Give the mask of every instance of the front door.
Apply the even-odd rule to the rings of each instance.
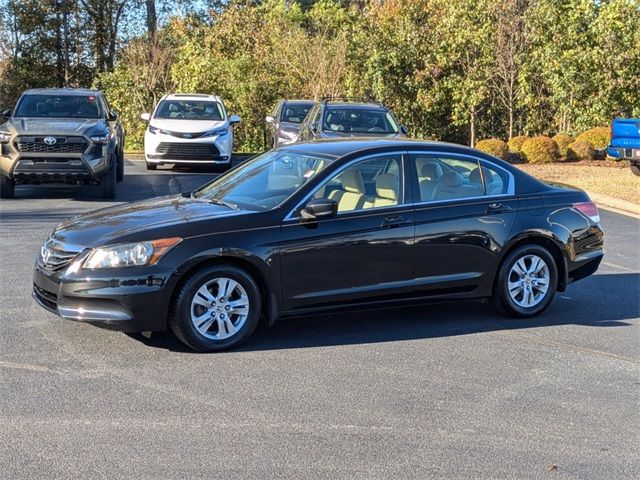
[[[337,304],[356,303],[365,298],[383,300],[410,294],[413,275],[413,208],[411,204],[409,182],[405,181],[406,160],[401,152],[366,157],[352,162],[337,171],[308,198],[330,198],[338,203],[338,213],[335,217],[310,223],[302,223],[295,214],[283,222],[281,251],[282,285],[285,311]]]

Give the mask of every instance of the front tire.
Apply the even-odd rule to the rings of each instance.
[[[197,351],[208,352],[225,350],[236,346],[248,339],[257,327],[262,311],[260,290],[254,279],[243,270],[232,265],[221,264],[203,268],[190,275],[178,291],[170,311],[169,324],[174,333],[184,344]]]
[[[125,164],[124,154],[122,150],[120,150],[116,158],[117,158],[117,174],[116,178],[117,182],[120,182],[124,180]]]
[[[554,258],[546,249],[538,245],[531,244],[518,247],[505,258],[499,271],[494,294],[494,298],[506,313],[512,317],[525,318],[534,316],[542,312],[548,307],[556,292],[558,281],[558,271]]]
[[[640,176],[640,163],[631,163],[630,166],[632,173],[637,176]]]
[[[11,199],[15,198],[15,182],[10,178],[0,174],[0,198]]]

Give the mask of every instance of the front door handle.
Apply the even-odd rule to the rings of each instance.
[[[391,228],[397,227],[411,223],[409,222],[411,221],[402,216],[389,216],[384,219],[382,223],[382,227]]]
[[[490,203],[487,207],[485,211],[486,214],[497,213],[502,213],[511,211],[512,209],[509,205],[501,204],[503,203],[493,202],[495,203]]]

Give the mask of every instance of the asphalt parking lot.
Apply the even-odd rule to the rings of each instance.
[[[239,350],[218,354],[196,354],[185,350],[170,334],[146,337],[102,330],[85,324],[64,321],[40,309],[31,298],[31,271],[36,252],[56,224],[72,215],[111,204],[91,197],[91,190],[62,187],[18,187],[16,199],[0,201],[0,271],[1,275],[0,344],[0,478],[225,478],[260,479],[271,478],[484,478],[579,478],[610,479],[637,478],[640,467],[640,291],[640,220],[601,210],[602,223],[607,235],[607,254],[599,273],[560,293],[544,316],[528,321],[507,320],[485,303],[469,302],[285,320],[255,336]],[[210,172],[190,173],[167,170],[147,173],[140,162],[128,162],[126,179],[119,187],[117,203],[189,190],[216,174]]]

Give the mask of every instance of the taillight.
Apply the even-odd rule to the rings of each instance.
[[[599,214],[598,209],[595,203],[591,202],[581,202],[579,203],[574,203],[573,206],[574,208],[586,216],[595,223],[600,223],[600,218]]]

